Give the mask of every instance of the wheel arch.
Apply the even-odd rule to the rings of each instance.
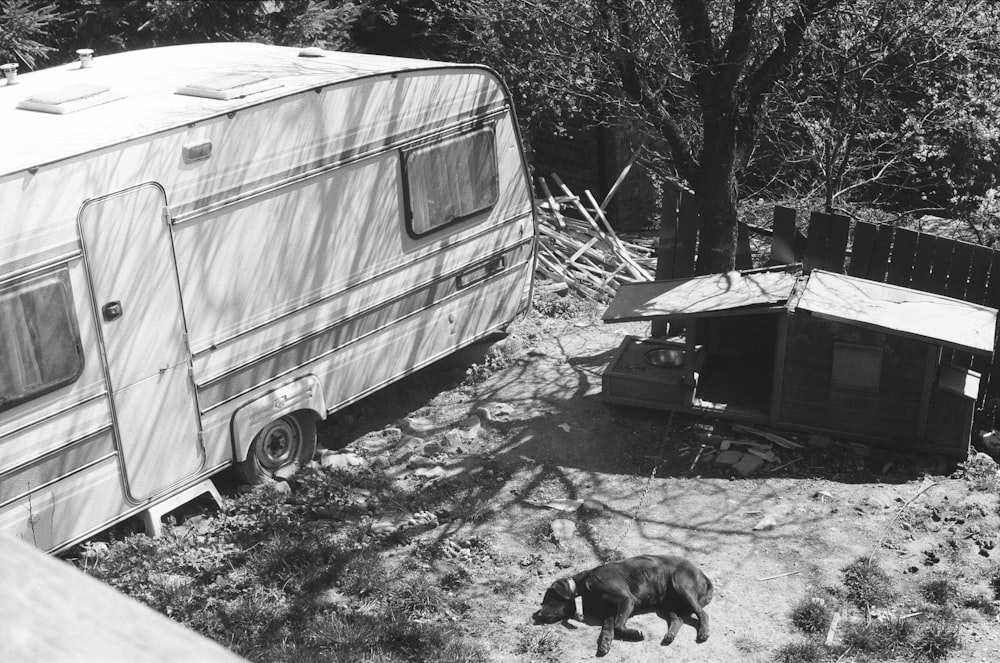
[[[232,425],[233,462],[238,463],[246,460],[249,449],[255,437],[268,423],[287,415],[300,412],[309,412],[318,420],[325,419],[327,412],[324,395],[319,379],[314,375],[308,375],[296,379],[256,397],[242,406],[233,414]]]

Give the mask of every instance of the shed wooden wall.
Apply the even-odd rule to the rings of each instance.
[[[857,438],[908,443],[917,440],[929,344],[801,314],[790,315],[778,418],[778,423],[782,424],[849,432]],[[880,388],[878,392],[833,387],[831,383],[834,346],[838,342],[884,348]]]

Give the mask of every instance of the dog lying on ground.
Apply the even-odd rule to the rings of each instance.
[[[667,645],[673,642],[683,622],[683,618],[694,614],[698,620],[696,642],[705,642],[709,636],[709,620],[703,608],[712,599],[713,585],[706,575],[689,561],[676,556],[642,555],[606,564],[554,582],[545,592],[541,608],[532,615],[536,624],[551,624],[577,616],[575,597],[581,596],[584,619],[599,621],[602,627],[598,641],[597,656],[604,656],[609,652],[612,639],[644,640],[642,631],[626,627],[626,622],[633,614],[655,611],[668,622],[668,630],[660,644]]]

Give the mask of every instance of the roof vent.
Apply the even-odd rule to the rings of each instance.
[[[312,58],[325,57],[325,53],[322,48],[316,47],[307,47],[301,49],[298,54],[299,57]]]
[[[222,100],[228,100],[244,97],[283,86],[280,82],[273,81],[262,75],[246,74],[229,74],[208,79],[180,87],[176,92],[178,94]]]
[[[6,80],[6,85],[13,85],[17,83],[17,73],[18,65],[15,63],[7,63],[0,66],[0,71],[2,71]]]
[[[113,92],[109,87],[91,84],[77,84],[33,95],[21,100],[18,104],[18,108],[57,114],[66,114],[114,101],[122,98],[126,95]]]
[[[85,49],[78,49],[75,51],[79,58],[80,64],[80,68],[88,68],[92,66],[93,62],[93,49],[83,48]]]

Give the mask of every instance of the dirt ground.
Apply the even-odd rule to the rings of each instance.
[[[403,482],[437,481],[439,490],[454,486],[454,515],[389,553],[399,561],[427,545],[449,546],[456,557],[428,567],[428,573],[444,574],[462,564],[472,578],[456,590],[472,609],[456,625],[470,636],[489,642],[496,661],[574,661],[594,658],[599,627],[573,622],[535,627],[529,618],[550,582],[613,558],[645,553],[679,554],[699,565],[715,584],[709,641],[696,645],[694,628],[687,624],[670,647],[659,646],[667,624],[654,614],[636,616],[631,623],[646,633],[644,642],[615,641],[607,661],[770,661],[781,644],[802,639],[790,622],[789,610],[808,593],[839,586],[843,567],[860,556],[873,555],[888,570],[909,604],[920,610],[916,587],[930,578],[949,578],[967,593],[991,594],[986,575],[997,568],[1000,549],[992,550],[1000,520],[996,485],[980,491],[968,480],[952,476],[939,458],[895,457],[839,445],[799,450],[775,449],[779,457],[746,478],[733,478],[729,468],[713,465],[710,454],[696,458],[698,433],[728,431],[723,422],[605,404],[600,400],[601,374],[624,334],[646,335],[647,325],[602,325],[599,306],[571,305],[552,300],[514,328],[511,335],[483,355],[484,345],[444,362],[332,418],[321,431],[321,442],[334,449],[362,449],[364,441],[402,433],[402,444],[428,444],[438,452],[420,467],[401,461],[387,469]],[[959,606],[963,650],[948,661],[994,661],[1000,654],[998,619]],[[556,500],[592,499],[574,513],[544,506]]]

